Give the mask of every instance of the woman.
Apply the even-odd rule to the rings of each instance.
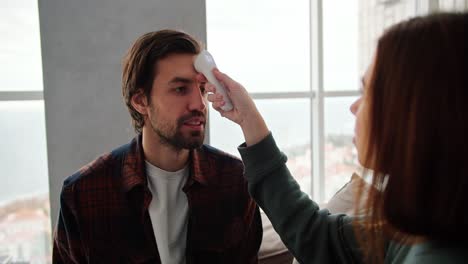
[[[468,259],[468,212],[466,206],[468,199],[464,192],[468,185],[468,56],[468,14],[460,14],[440,14],[414,18],[391,27],[379,40],[374,60],[363,79],[363,94],[351,107],[351,112],[356,116],[355,140],[359,161],[364,167],[373,170],[373,186],[366,204],[366,215],[361,218],[354,218],[343,215],[329,215],[328,210],[322,210],[302,192],[285,165],[286,157],[278,149],[265,123],[245,89],[226,75],[215,70],[215,75],[227,88],[235,109],[227,113],[219,109],[224,103],[222,96],[216,93],[214,86],[207,83],[208,99],[223,116],[241,125],[246,142],[238,148],[246,167],[245,173],[248,180],[250,193],[267,214],[285,244],[300,263],[466,263]]]

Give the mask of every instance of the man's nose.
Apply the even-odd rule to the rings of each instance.
[[[198,86],[192,90],[194,91],[192,94],[190,98],[189,107],[189,111],[197,110],[200,111],[204,111],[206,108],[206,102],[204,93],[203,93]]]

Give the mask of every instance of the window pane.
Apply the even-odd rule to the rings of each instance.
[[[371,0],[328,0],[323,2],[323,40],[324,90],[328,91],[333,90],[357,90],[359,87],[359,78],[366,70],[372,58],[374,52],[377,40],[386,28],[400,21],[417,14],[418,0],[383,0],[379,1]]]
[[[468,1],[464,0],[439,0],[439,6],[440,10],[445,11],[466,11],[468,8]]]
[[[265,1],[231,0],[222,1],[216,0],[207,0],[207,43],[208,49],[213,55],[220,70],[229,74],[247,87],[250,92],[273,92],[296,91],[309,91],[310,75],[309,14],[309,2],[305,0],[294,1],[276,0]]]
[[[358,14],[359,18],[358,39],[358,62],[359,67],[357,72],[360,76],[364,73],[371,61],[374,54],[377,41],[386,28],[405,19],[417,15],[418,11],[417,8],[424,2],[420,0],[383,0],[379,1],[371,0],[359,0],[359,9]],[[355,85],[356,89],[358,84],[356,81]]]
[[[48,181],[44,111],[43,101],[9,101],[0,103],[0,122],[3,126],[0,130],[0,138],[2,138],[2,146],[0,150],[0,165],[2,169],[0,191],[0,259],[10,257],[13,262],[27,261],[33,263],[46,263],[51,261],[51,234],[48,192]]]
[[[310,129],[310,103],[309,99],[270,99],[268,100],[256,100],[257,105],[272,132],[279,147],[288,157],[288,166],[292,174],[299,182],[303,191],[310,194],[311,166]],[[242,133],[239,127],[226,119],[221,117],[216,111],[210,111],[210,144],[239,157],[237,146],[244,142]]]
[[[2,39],[0,42],[0,91],[34,91],[43,90],[39,27],[38,10],[37,1],[33,0],[3,0],[0,4],[0,32]]]
[[[327,0],[323,2],[323,56],[324,90],[357,90],[359,77],[358,66],[358,5],[357,0]]]
[[[325,98],[325,108],[325,201],[328,201],[345,183],[349,181],[353,172],[360,174],[359,163],[357,157],[357,153],[352,141],[354,134],[354,125],[355,119],[348,108],[356,99],[356,97],[338,97],[336,98]]]

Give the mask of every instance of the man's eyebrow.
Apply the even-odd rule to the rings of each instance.
[[[174,78],[170,80],[168,84],[181,83],[186,83],[184,84],[192,83],[193,81],[192,79],[181,77],[174,77]]]

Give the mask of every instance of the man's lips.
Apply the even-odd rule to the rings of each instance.
[[[186,126],[188,126],[195,129],[201,129],[205,124],[205,120],[202,118],[199,117],[195,118],[191,118],[187,120],[186,120],[182,123]]]

